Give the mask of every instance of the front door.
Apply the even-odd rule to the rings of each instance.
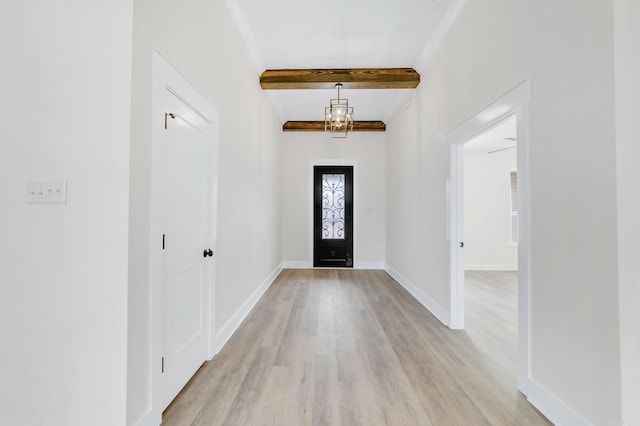
[[[353,166],[314,166],[314,267],[353,267]]]

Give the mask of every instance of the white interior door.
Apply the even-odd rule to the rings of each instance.
[[[164,238],[163,264],[164,304],[163,374],[164,390],[163,400],[164,406],[168,405],[207,358],[207,282],[210,278],[212,263],[209,240],[210,236],[211,152],[210,123],[202,118],[200,114],[167,89],[167,106],[166,127],[162,138],[164,157],[164,192],[163,196]]]

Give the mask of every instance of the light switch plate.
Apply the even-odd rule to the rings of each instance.
[[[66,204],[66,193],[67,181],[33,181],[27,183],[26,192],[26,202],[30,204]]]

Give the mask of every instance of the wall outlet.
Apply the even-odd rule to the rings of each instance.
[[[26,193],[26,202],[29,204],[66,204],[66,191],[67,181],[40,181],[36,182],[27,182]]]

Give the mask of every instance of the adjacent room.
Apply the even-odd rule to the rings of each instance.
[[[465,315],[464,327],[470,338],[479,349],[489,354],[497,369],[513,383],[517,382],[518,324],[518,230],[517,135],[516,116],[514,115],[499,123],[494,127],[465,143],[463,152],[464,176],[463,238]]]

